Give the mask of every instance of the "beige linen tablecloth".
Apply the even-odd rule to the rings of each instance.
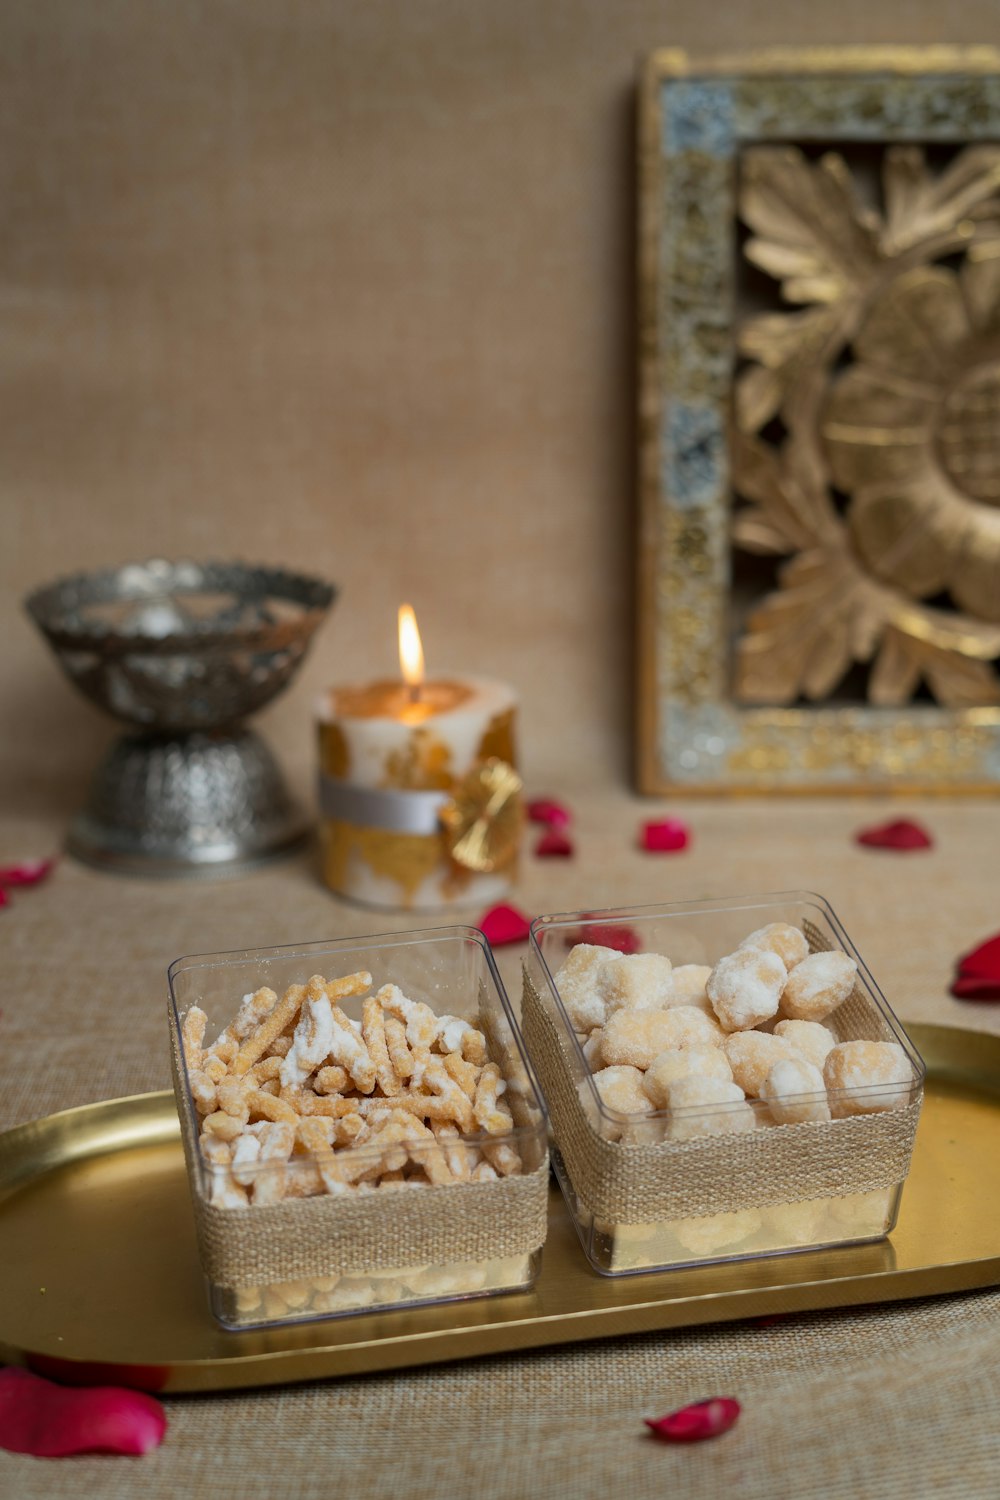
[[[169,1430],[164,1447],[143,1460],[91,1458],[56,1463],[0,1454],[0,1495],[15,1497],[218,1496],[381,1497],[567,1495],[779,1497],[993,1495],[1000,1485],[1000,1291],[791,1319],[765,1327],[736,1325],[566,1347],[529,1355],[243,1395],[168,1400]],[[901,1017],[1000,1031],[1000,1006],[964,1006],[946,996],[954,957],[999,928],[1000,806],[987,802],[743,802],[685,805],[695,842],[685,855],[646,857],[634,847],[638,821],[656,810],[620,792],[575,796],[577,856],[569,861],[527,859],[518,901],[530,913],[803,887],[828,896]],[[47,886],[22,893],[0,915],[0,1127],[86,1101],[169,1086],[164,1011],[166,965],[178,954],[415,927],[423,922],[346,907],[317,885],[312,857],[304,857],[233,882],[159,883],[102,877],[65,860]],[[695,1449],[667,1448],[645,1439],[641,1418],[711,1394],[736,1394],[745,1410],[733,1434]],[[933,852],[902,856],[861,850],[850,839],[858,825],[905,812],[919,814],[937,839]],[[13,818],[0,829],[0,859],[47,852],[58,836],[55,825]],[[500,955],[508,980],[515,978],[520,953],[509,948]],[[984,1161],[984,1191],[993,1191],[995,1165]]]

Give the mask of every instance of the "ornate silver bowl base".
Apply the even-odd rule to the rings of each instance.
[[[134,875],[199,877],[234,873],[286,855],[308,838],[309,824],[288,793],[274,757],[259,736],[247,729],[231,733],[194,733],[171,737],[124,735],[112,747],[95,775],[88,802],[71,824],[67,841],[68,852],[90,865]]]
[[[278,568],[235,564],[152,561],[66,579],[34,592],[25,604],[69,679],[89,699],[134,729],[113,746],[96,776],[88,803],[71,825],[67,848],[83,861],[127,874],[198,875],[235,872],[289,852],[305,835],[309,824],[292,802],[271,751],[240,722],[276,697],[294,677],[337,591],[327,582]]]

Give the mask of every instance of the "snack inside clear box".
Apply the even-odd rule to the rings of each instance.
[[[474,928],[449,928],[177,959],[169,968],[170,1014],[175,1083],[201,1258],[213,1313],[227,1327],[242,1328],[530,1288],[537,1275],[546,1230],[548,1163],[544,1111],[509,1002],[485,937]],[[330,1023],[312,1050],[325,1049],[320,1066],[298,1047],[299,1025],[314,1026],[326,993],[336,1029],[332,1049],[325,1048]],[[388,985],[396,986],[396,1029],[379,1001],[365,1018],[364,1003]],[[278,1008],[291,989],[293,1014],[262,1051],[260,1040],[277,1028]],[[361,973],[353,994],[340,995],[333,981]],[[307,989],[308,1003],[297,989],[318,974],[328,985]],[[201,1042],[194,1041],[201,1024],[195,1006],[208,1017]],[[242,1007],[243,1022],[227,1035]]]
[[[586,1255],[596,1270],[609,1275],[880,1240],[892,1230],[896,1219],[922,1099],[924,1065],[827,901],[808,892],[773,896],[539,917],[533,924],[524,975],[522,1026],[550,1115],[554,1139],[553,1163]],[[757,929],[784,922],[803,932],[813,953],[840,948],[858,964],[853,993],[823,1021],[837,1043],[858,1040],[896,1043],[903,1053],[893,1053],[901,1079],[877,1087],[836,1089],[785,1099],[794,1122],[779,1124],[761,1099],[670,1110],[646,1104],[642,1113],[611,1109],[598,1092],[592,1073],[608,1063],[600,1054],[601,1035],[571,1021],[557,975],[578,943],[611,950],[609,959],[632,953],[665,955],[674,965],[713,967]],[[716,1022],[711,1005],[703,992],[687,1000]],[[694,969],[685,972],[698,988]]]

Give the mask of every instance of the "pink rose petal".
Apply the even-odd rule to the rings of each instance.
[[[55,858],[30,860],[19,863],[0,867],[0,887],[20,887],[38,884],[47,878],[56,864]]]
[[[901,819],[863,829],[856,834],[856,843],[868,847],[904,852],[928,849],[933,847],[933,840],[928,832],[919,824],[911,820]]]
[[[160,1444],[166,1431],[166,1416],[160,1403],[144,1393],[113,1387],[65,1388],[19,1367],[0,1370],[0,1447],[12,1452],[51,1458],[87,1453],[145,1454]]]
[[[539,839],[534,850],[535,855],[541,857],[568,857],[574,855],[574,847],[568,836],[558,828],[550,827]]]
[[[676,852],[685,849],[690,841],[690,830],[683,821],[673,818],[646,822],[642,825],[640,833],[640,847],[649,852]]]
[[[715,1437],[729,1430],[735,1425],[741,1410],[739,1402],[729,1397],[720,1397],[694,1403],[666,1415],[659,1419],[644,1419],[645,1423],[655,1437],[664,1441],[678,1443],[696,1442]]]
[[[551,798],[539,798],[529,802],[527,808],[529,819],[534,822],[542,823],[555,828],[567,828],[572,821],[571,814],[567,808],[556,800]]]
[[[526,941],[530,930],[530,920],[514,906],[499,904],[489,909],[480,919],[478,926],[493,946],[501,946]]]

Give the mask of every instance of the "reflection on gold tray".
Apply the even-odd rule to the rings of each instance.
[[[82,1107],[0,1135],[0,1357],[64,1379],[109,1380],[166,1392],[220,1390],[365,1373],[574,1341],[786,1312],[879,1302],[973,1288],[1000,1282],[1000,1206],[984,1180],[985,1165],[1000,1157],[1000,1038],[951,1028],[913,1025],[909,1030],[928,1065],[926,1101],[898,1226],[886,1243],[608,1280],[590,1271],[556,1190],[551,1196],[549,1235],[537,1288],[526,1293],[251,1332],[227,1333],[209,1315],[196,1253],[187,1185],[172,1094],[160,1093]]]

